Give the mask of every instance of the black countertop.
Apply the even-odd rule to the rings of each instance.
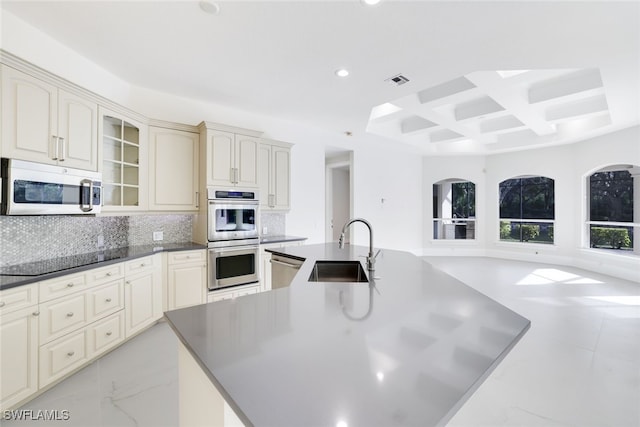
[[[429,426],[444,425],[503,359],[529,328],[530,321],[410,253],[383,249],[377,259],[374,277],[368,272],[369,283],[322,283],[308,280],[316,260],[357,260],[362,264],[369,248],[357,246],[337,247],[337,243],[285,247],[268,251],[305,260],[290,287],[167,312],[165,316],[179,338],[243,423],[248,426]]]
[[[160,252],[181,251],[187,250],[206,249],[206,245],[189,242],[183,243],[171,243],[159,245],[146,245],[125,247],[50,259],[22,264],[8,266],[0,268],[0,290],[28,284],[65,275],[84,271],[153,254]]]

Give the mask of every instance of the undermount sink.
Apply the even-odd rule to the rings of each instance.
[[[313,282],[356,282],[365,283],[369,281],[359,261],[316,261],[308,281]]]

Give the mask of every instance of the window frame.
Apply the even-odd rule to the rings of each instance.
[[[547,247],[551,246],[555,246],[555,229],[556,225],[555,210],[555,179],[541,175],[524,175],[504,179],[498,182],[498,227],[497,240],[500,244],[539,245]],[[525,201],[525,194],[522,190],[523,186],[522,179],[543,178],[551,182],[552,212],[552,218],[524,218],[523,205]],[[520,213],[519,217],[513,218],[503,218],[501,215],[502,211],[501,206],[502,202],[501,191],[502,185],[508,181],[513,181],[520,180],[520,186],[519,209]],[[551,240],[549,241],[530,239],[524,239],[523,229],[522,225],[542,225],[551,224]],[[510,224],[510,229],[509,234],[513,233],[513,223],[520,224],[520,240],[510,239],[503,239],[502,234],[502,225],[505,221]],[[538,235],[540,234],[538,227]]]

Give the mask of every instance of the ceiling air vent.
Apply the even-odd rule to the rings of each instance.
[[[409,79],[403,75],[402,74],[398,74],[385,80],[385,82],[387,82],[395,86],[399,86],[409,82]]]

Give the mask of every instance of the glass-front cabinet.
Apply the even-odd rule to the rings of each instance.
[[[124,211],[146,209],[147,167],[147,127],[141,123],[112,111],[101,108],[100,133],[101,137],[100,160],[103,177],[103,210]]]

